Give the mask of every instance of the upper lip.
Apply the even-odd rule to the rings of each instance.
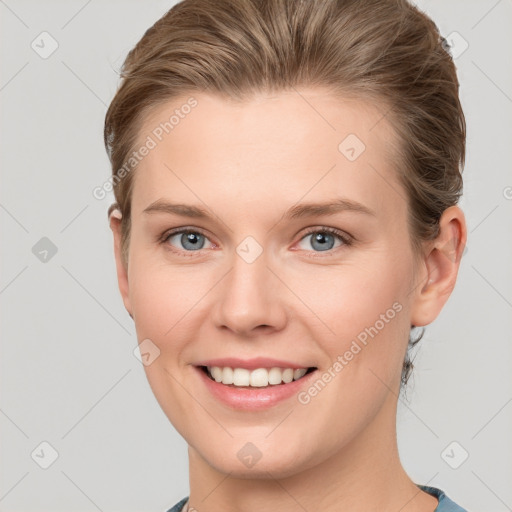
[[[311,365],[298,363],[270,358],[262,357],[247,359],[234,358],[230,357],[231,358],[220,358],[201,361],[193,364],[196,366],[221,367],[242,368],[250,370],[261,368],[271,368],[275,367],[296,369],[313,367]]]

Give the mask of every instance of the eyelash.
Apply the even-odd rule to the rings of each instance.
[[[324,257],[321,252],[326,252],[328,257],[338,250],[352,245],[354,241],[352,237],[341,231],[335,228],[325,227],[317,228],[311,228],[300,238],[299,242],[301,241],[309,235],[316,233],[326,233],[337,237],[342,242],[342,246],[324,251],[306,251],[313,253],[315,257]],[[178,234],[193,233],[197,233],[209,238],[200,228],[179,228],[177,229],[164,232],[159,238],[158,242],[166,247],[166,249],[186,257],[192,257],[202,251],[186,251],[175,248],[167,243],[170,237]]]

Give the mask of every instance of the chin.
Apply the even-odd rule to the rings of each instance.
[[[316,465],[311,456],[308,461],[300,446],[291,451],[287,452],[280,450],[276,447],[269,448],[270,454],[261,451],[257,452],[253,445],[245,444],[241,449],[235,450],[234,456],[226,456],[226,450],[223,450],[218,453],[204,453],[201,455],[204,461],[211,467],[217,471],[224,474],[229,474],[231,478],[248,479],[267,479],[270,477],[280,479],[290,477],[307,469]]]

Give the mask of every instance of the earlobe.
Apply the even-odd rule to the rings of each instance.
[[[131,305],[129,295],[129,289],[128,272],[122,257],[121,242],[121,227],[122,215],[119,209],[115,208],[109,209],[109,222],[114,238],[114,251],[117,275],[119,289],[126,309],[131,318],[133,319]]]
[[[458,206],[451,206],[444,211],[439,224],[440,230],[436,239],[428,242],[427,249],[422,261],[422,273],[414,291],[415,296],[411,312],[411,324],[418,326],[424,326],[435,320],[454,289],[463,252],[466,244],[467,232],[464,214]]]

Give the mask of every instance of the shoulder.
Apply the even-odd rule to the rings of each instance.
[[[469,512],[453,501],[441,490],[437,488],[423,485],[418,485],[419,488],[437,498],[439,502],[437,507],[434,512]]]
[[[181,511],[188,499],[188,496],[184,498],[170,509],[166,512],[181,512]]]

